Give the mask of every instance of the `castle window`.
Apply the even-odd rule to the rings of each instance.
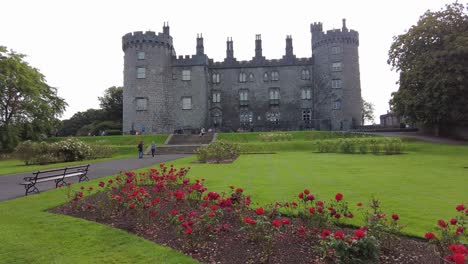
[[[242,90],[240,90],[239,93],[240,106],[248,106],[248,90],[244,89]]]
[[[305,123],[309,124],[311,120],[311,110],[309,109],[303,109],[302,112],[302,119],[304,122]]]
[[[304,100],[310,100],[312,99],[311,92],[311,88],[302,88],[301,91],[301,99]]]
[[[137,97],[139,98],[135,98],[135,102],[136,106],[135,107],[136,111],[146,111],[147,109],[147,104],[148,100],[147,98]]]
[[[342,50],[340,46],[335,46],[331,48],[331,53],[334,54],[339,54],[343,51]]]
[[[333,79],[332,81],[331,79],[331,84],[332,88],[342,88],[342,83],[341,79]]]
[[[335,62],[333,63],[332,64],[332,71],[341,71],[342,69],[342,63],[340,62]]]
[[[279,88],[270,88],[269,93],[269,97],[270,105],[279,105],[280,93]]]
[[[279,79],[279,73],[277,71],[273,71],[271,74],[271,77],[272,81],[278,81]]]
[[[219,92],[213,92],[212,97],[212,102],[215,103],[220,103],[221,97],[221,93]]]
[[[335,100],[333,104],[333,109],[336,110],[340,110],[341,108],[341,100]]]
[[[212,83],[216,83],[214,84],[220,83],[220,74],[218,73],[213,73],[212,78]]]
[[[301,79],[304,80],[310,80],[310,73],[308,69],[303,69],[301,72]]]
[[[254,82],[254,77],[253,73],[249,73],[249,77],[248,78],[249,82]]]
[[[266,72],[263,74],[263,78],[264,82],[265,82],[269,81],[269,74],[270,73]]]
[[[144,60],[145,58],[145,52],[141,51],[140,50],[137,54],[138,61],[139,60]]]
[[[191,79],[191,71],[189,70],[182,70],[182,80],[185,81],[190,81]]]
[[[243,83],[246,82],[247,78],[247,74],[243,72],[242,71],[239,75],[239,82]]]
[[[139,67],[138,69],[137,67],[137,79],[145,79],[146,77],[146,68]]]
[[[240,121],[241,125],[248,125],[253,123],[253,113],[251,112],[241,112],[240,115]]]
[[[182,109],[185,110],[191,110],[192,108],[192,98],[190,97],[182,97]]]
[[[278,112],[267,112],[266,117],[267,121],[268,121],[273,125],[278,125],[279,123],[280,117],[280,113]]]

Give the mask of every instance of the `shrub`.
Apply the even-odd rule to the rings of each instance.
[[[356,141],[353,139],[340,139],[338,144],[340,152],[350,154],[350,153],[354,153],[356,148]]]
[[[53,143],[25,141],[18,145],[14,153],[15,157],[25,162],[26,165],[39,164],[44,164],[62,162],[77,161],[87,159],[91,159],[109,157],[115,152],[110,146],[95,145],[97,146],[87,144],[75,138],[69,138],[65,140]]]
[[[400,154],[402,151],[402,140],[399,138],[386,138],[384,141],[383,147],[385,154],[389,155],[396,154]]]
[[[117,129],[112,129],[108,130],[105,130],[105,135],[109,136],[112,135],[122,135],[122,131]]]
[[[219,163],[223,161],[230,160],[237,158],[239,154],[240,150],[239,145],[232,143],[224,141],[216,141],[206,146],[202,147],[197,150],[197,157],[200,162],[214,162]]]
[[[378,141],[379,140],[373,139],[372,138],[369,142],[370,149],[373,154],[378,154],[380,151],[380,145]]]
[[[288,133],[262,133],[258,135],[258,137],[260,140],[261,141],[268,142],[285,141],[289,141],[293,138],[292,134]]]

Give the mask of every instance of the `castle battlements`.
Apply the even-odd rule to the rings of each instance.
[[[273,67],[293,65],[310,65],[312,62],[312,58],[292,58],[294,59],[286,58],[276,59],[254,60],[256,59],[250,60],[242,60],[244,61],[231,60],[219,62],[214,62],[213,60],[209,60],[209,66],[212,68],[247,68],[252,67],[250,68],[257,67]]]
[[[357,31],[353,30],[349,30],[346,26],[346,21],[347,20],[343,19],[343,25],[341,29],[336,29],[328,30],[324,32],[322,27],[323,27],[322,23],[315,23],[311,24],[312,42],[312,50],[320,46],[335,43],[339,43],[359,45],[359,35]]]
[[[173,47],[172,41],[172,37],[168,34],[162,33],[157,33],[157,34],[153,31],[145,31],[147,32],[139,31],[135,31],[137,32],[128,33],[122,37],[122,47],[123,51],[129,47],[136,45],[147,44],[154,46],[163,46],[172,49]]]

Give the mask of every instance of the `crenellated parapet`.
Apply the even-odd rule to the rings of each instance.
[[[342,29],[338,29],[328,30],[324,32],[322,27],[322,23],[315,23],[311,24],[312,42],[312,49],[314,49],[321,46],[326,45],[337,43],[350,44],[359,45],[359,33],[354,30],[348,30],[346,26],[346,21],[347,20],[343,19],[343,24]]]
[[[301,65],[305,66],[310,65],[314,62],[312,58],[296,58],[292,59],[286,58],[282,58],[284,59],[258,60],[240,61],[234,60],[230,61],[214,62],[213,60],[209,60],[209,68],[216,68],[220,69],[225,68],[238,68],[271,67],[285,66],[294,65]]]
[[[133,47],[137,45],[149,45],[153,47],[158,46],[167,48],[171,50],[173,49],[173,45],[172,38],[169,34],[163,33],[156,33],[152,31],[148,31],[144,32],[140,31],[135,32],[126,34],[122,38],[122,48],[124,52],[128,47]]]
[[[178,57],[174,56],[173,55],[172,62],[172,66],[194,66],[207,65],[208,63],[208,57],[205,55],[184,55],[186,56],[179,55]]]

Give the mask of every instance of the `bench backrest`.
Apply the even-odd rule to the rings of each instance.
[[[82,172],[86,174],[90,165],[89,164],[85,165],[76,166],[61,168],[48,170],[44,170],[38,171],[33,173],[35,179],[30,179],[36,182],[39,178],[40,179],[50,178],[58,176],[66,176],[64,175],[80,172]]]

